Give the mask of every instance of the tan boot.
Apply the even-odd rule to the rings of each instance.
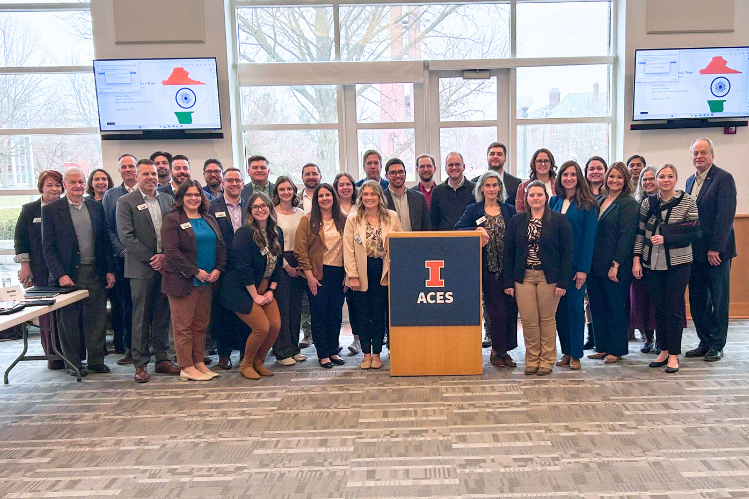
[[[581,364],[579,359],[571,359],[569,366],[571,370],[580,370],[581,368]]]
[[[570,365],[571,357],[570,355],[565,354],[560,360],[556,362],[555,366],[566,366]]]
[[[247,379],[260,380],[260,375],[256,372],[251,363],[243,361],[240,364],[239,369],[240,373]]]
[[[273,376],[274,374],[273,372],[268,369],[263,365],[263,361],[259,359],[255,359],[253,363],[253,367],[256,372],[262,376]]]

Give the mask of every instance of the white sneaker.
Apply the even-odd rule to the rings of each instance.
[[[297,354],[292,357],[295,361],[299,362],[307,360],[307,356],[306,356],[302,354]]]
[[[284,366],[290,366],[296,364],[296,361],[292,358],[291,357],[282,359],[276,361],[277,364]]]
[[[352,343],[352,344],[348,346],[348,350],[352,353],[354,354],[358,354],[360,352],[361,348],[360,340],[355,338]]]

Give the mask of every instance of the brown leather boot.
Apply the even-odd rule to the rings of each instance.
[[[259,359],[255,359],[253,363],[253,367],[256,372],[262,376],[273,376],[274,374],[273,372],[268,369],[263,365],[263,361]]]
[[[243,361],[240,363],[239,370],[243,377],[248,379],[259,380],[261,376],[256,372],[251,363]]]

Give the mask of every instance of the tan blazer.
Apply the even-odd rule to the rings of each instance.
[[[360,291],[365,292],[368,288],[366,241],[366,220],[357,221],[356,217],[357,213],[354,209],[347,219],[343,236],[344,266],[346,275],[345,284],[349,287],[351,278],[358,278],[361,285]],[[387,241],[388,234],[394,232],[402,232],[402,228],[396,212],[388,209],[390,216],[390,223],[382,225],[383,238]],[[389,280],[389,254],[383,260],[383,271],[380,284],[387,287]],[[361,243],[354,240],[357,234]]]
[[[321,229],[318,234],[314,234],[311,230],[311,214],[307,214],[301,219],[295,235],[294,252],[299,267],[303,270],[311,270],[314,276],[318,281],[322,281],[323,275],[324,231]]]

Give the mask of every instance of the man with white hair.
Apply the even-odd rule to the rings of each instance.
[[[111,289],[115,282],[113,254],[104,211],[101,203],[91,198],[84,198],[86,179],[84,172],[75,166],[65,171],[63,182],[67,196],[42,207],[42,238],[44,253],[51,277],[51,284],[62,286],[72,286],[89,291],[88,298],[60,309],[58,324],[63,355],[85,376],[87,372],[81,365],[81,328],[87,349],[89,370],[99,373],[109,373],[109,369],[104,363],[103,354],[106,336],[106,289]],[[72,376],[77,374],[75,369],[67,369]]]

